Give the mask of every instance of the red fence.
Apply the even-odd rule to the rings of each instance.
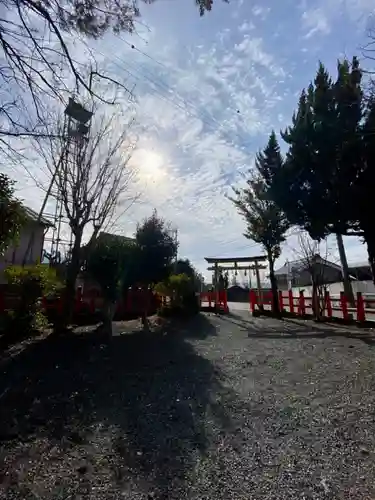
[[[354,319],[360,322],[371,320],[375,321],[375,299],[371,299],[359,292],[356,296],[354,304],[350,304],[342,291],[339,296],[332,296],[327,291],[323,297],[317,297],[316,302],[316,308],[319,308],[320,315],[327,318],[340,318],[344,320],[349,320]],[[278,297],[279,309],[283,312],[287,312],[301,316],[312,315],[314,310],[313,299],[311,296],[305,296],[302,291],[297,295],[293,295],[293,290],[287,291],[278,291]],[[200,294],[201,307],[207,306],[210,308],[217,308],[225,312],[229,312],[226,290],[217,292],[204,292]],[[262,307],[271,311],[273,297],[270,291],[259,291],[254,289],[249,292],[249,299],[250,311],[254,312]]]
[[[117,301],[115,315],[121,318],[130,314],[139,314],[145,311],[152,311],[156,310],[160,302],[159,298],[150,290],[133,289],[128,291]],[[102,309],[104,302],[102,297],[97,291],[93,291],[83,294],[78,289],[74,307],[74,313],[79,314],[85,312],[94,314]],[[0,312],[7,310],[16,308],[20,298],[15,294],[5,290],[0,290]],[[63,298],[44,298],[42,299],[45,310],[59,313],[63,311]]]
[[[355,319],[360,322],[368,320],[375,320],[375,300],[364,297],[361,292],[357,293],[354,304],[350,304],[343,291],[338,298],[330,295],[327,291],[324,296],[315,298],[316,304],[316,308],[319,308],[321,315],[328,318],[341,318],[345,320]],[[312,314],[314,309],[313,298],[304,295],[302,291],[297,296],[293,294],[292,289],[287,292],[278,291],[278,301],[280,311],[285,311],[303,316],[307,314]],[[253,312],[261,306],[272,306],[272,295],[269,291],[267,294],[259,294],[257,290],[250,290],[250,310]]]
[[[213,292],[201,292],[200,297],[201,307],[205,303],[207,303],[209,308],[217,308],[225,312],[229,312],[227,300],[227,293],[226,289],[221,291]]]

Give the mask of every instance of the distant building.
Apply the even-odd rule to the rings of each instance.
[[[338,294],[343,291],[341,266],[337,264],[322,258],[320,255],[315,255],[309,263],[304,259],[286,262],[283,266],[275,271],[278,286],[279,290],[286,291],[290,286],[294,289],[300,290],[305,288],[308,293],[312,285],[312,276],[315,276],[315,282],[321,285],[326,285],[327,290],[334,295]],[[354,294],[358,291],[371,294],[375,292],[371,270],[369,264],[364,262],[349,264],[349,273],[351,278]]]
[[[249,289],[247,289],[236,284],[227,288],[227,298],[228,302],[248,302],[249,300]]]
[[[3,272],[5,268],[11,265],[22,265],[24,262],[28,265],[32,265],[41,262],[45,236],[48,229],[54,225],[49,220],[42,216],[38,221],[38,213],[28,207],[23,206],[26,216],[26,221],[20,231],[19,236],[15,244],[9,246],[5,252],[4,256],[0,257],[0,283],[5,283],[4,273]],[[32,244],[28,252],[27,252],[29,244],[32,239]],[[25,258],[26,251],[28,256]]]
[[[320,255],[315,255],[308,263],[306,259],[285,262],[284,266],[275,271],[278,287],[281,290],[287,290],[290,285],[293,287],[300,287],[312,285],[312,276],[315,276],[315,281],[319,282],[324,279],[324,284],[334,283],[340,281],[342,278],[341,266],[322,258]]]
[[[135,237],[130,237],[121,235],[117,235],[105,232],[101,231],[103,232],[100,232],[97,238],[97,242],[108,241],[119,241],[124,242],[135,243],[136,241]]]

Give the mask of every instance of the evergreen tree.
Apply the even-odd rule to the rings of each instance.
[[[246,226],[245,237],[262,245],[266,252],[270,271],[270,277],[273,299],[273,309],[275,313],[279,312],[277,285],[274,269],[275,260],[279,257],[281,251],[280,246],[285,239],[285,235],[290,225],[283,212],[270,196],[269,189],[282,167],[283,161],[275,133],[271,132],[267,147],[256,155],[255,172],[250,172],[250,177],[247,181],[247,188],[234,189],[235,197],[231,199],[244,219]]]
[[[159,217],[155,210],[152,215],[137,226],[135,237],[137,246],[139,250],[137,256],[137,262],[134,263],[136,271],[138,282],[144,285],[150,285],[164,280],[169,275],[173,258],[176,256],[178,245],[167,222],[163,219]]]
[[[284,164],[274,179],[271,189],[273,198],[285,212],[290,221],[306,230],[312,238],[319,239],[331,233],[347,234],[355,232],[352,207],[348,202],[353,184],[361,167],[360,136],[362,109],[361,75],[357,58],[353,58],[351,66],[347,60],[338,63],[338,78],[334,83],[321,63],[315,79],[306,91],[302,91],[297,110],[292,119],[292,125],[281,135],[289,147]]]
[[[350,203],[355,211],[354,219],[356,220],[358,230],[362,232],[363,238],[367,245],[368,257],[371,268],[374,281],[375,283],[375,237],[374,212],[375,207],[374,200],[375,172],[375,95],[370,95],[364,111],[364,119],[362,131],[362,169],[354,183],[353,195]]]

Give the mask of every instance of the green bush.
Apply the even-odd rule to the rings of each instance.
[[[187,317],[198,313],[200,308],[198,298],[194,291],[194,285],[192,279],[185,274],[180,274],[178,275],[172,275],[165,281],[157,284],[154,288],[155,291],[162,296],[170,298],[169,305],[161,307],[158,311],[158,315],[164,317]]]
[[[11,266],[5,269],[5,276],[12,291],[18,298],[18,303],[14,310],[8,312],[8,328],[18,337],[24,337],[36,330],[42,330],[48,325],[48,321],[43,309],[42,298],[50,296],[59,292],[62,288],[62,284],[57,278],[55,270],[45,265],[40,264],[31,266]]]

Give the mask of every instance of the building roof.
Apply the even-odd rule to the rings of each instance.
[[[105,232],[101,231],[103,232],[100,232],[97,238],[97,241],[106,240],[112,240],[116,239],[120,241],[125,242],[135,243],[135,238],[130,237],[126,236],[113,234]]]
[[[286,275],[296,273],[302,272],[307,266],[306,259],[301,259],[293,261],[286,261],[284,265],[279,269],[275,271],[275,275],[278,276]],[[341,267],[338,265],[325,259],[318,255],[315,255],[315,263],[319,263],[332,268],[336,270],[341,271]]]
[[[361,261],[363,262],[348,263],[349,270],[350,269],[366,268],[370,268],[370,265],[368,261]]]
[[[35,222],[39,221],[40,224],[47,227],[53,227],[53,223],[48,219],[42,215],[39,219],[39,214],[35,211],[29,207],[22,205],[22,207],[25,213],[27,218],[32,221]]]

